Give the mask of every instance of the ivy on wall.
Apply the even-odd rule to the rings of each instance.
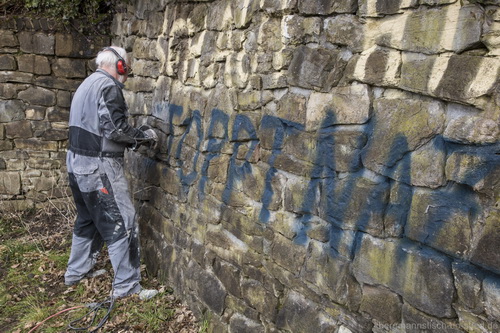
[[[118,0],[0,0],[0,15],[17,15],[43,17],[52,20],[58,24],[63,26],[74,25],[74,21],[78,19],[78,25],[80,30],[93,27],[98,30],[101,25],[106,25],[110,22],[115,9],[119,3],[126,3],[127,0],[122,1]]]

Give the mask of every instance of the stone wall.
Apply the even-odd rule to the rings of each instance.
[[[25,210],[35,208],[67,206],[69,202],[67,198],[68,190],[65,163],[69,108],[72,94],[80,83],[95,66],[90,60],[94,57],[97,50],[110,43],[110,36],[85,36],[76,32],[70,32],[65,29],[56,29],[56,25],[45,19],[9,18],[3,17],[0,21],[0,212]]]
[[[125,47],[133,58],[134,77],[128,80],[126,95],[134,124],[148,123],[161,131],[159,148],[126,154],[140,225],[144,258],[149,270],[174,287],[200,318],[210,320],[212,332],[497,332],[500,327],[500,126],[500,8],[497,0],[377,0],[133,0],[113,19],[113,43]],[[2,27],[0,42],[0,163],[2,203],[29,203],[66,188],[63,160],[70,93],[90,70],[88,61],[100,47],[71,34],[50,32],[34,27],[28,38],[24,27]]]
[[[411,0],[392,1],[352,0],[209,0],[205,1],[137,1],[113,21],[114,42],[127,48],[134,57],[134,77],[127,82],[129,104],[136,124],[147,123],[161,130],[160,148],[127,155],[142,232],[143,253],[150,270],[174,286],[200,318],[210,318],[213,332],[419,332],[494,332],[500,330],[500,128],[500,38],[500,8],[497,1]]]

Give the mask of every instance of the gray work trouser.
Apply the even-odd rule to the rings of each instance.
[[[113,297],[120,297],[126,296],[140,291],[140,255],[137,225],[134,223],[135,211],[131,199],[123,169],[123,158],[104,158],[84,156],[68,151],[67,156],[67,163],[70,187],[72,191],[77,211],[77,216],[74,228],[71,252],[64,281],[68,284],[82,279],[93,267],[104,242],[107,244],[109,256],[114,270]]]

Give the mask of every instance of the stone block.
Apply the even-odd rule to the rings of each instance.
[[[487,47],[489,51],[488,55],[495,56],[500,56],[500,24],[500,20],[494,21],[487,16],[486,17],[486,22],[483,26],[483,33],[481,39],[482,43]],[[490,11],[486,11],[487,14]]]
[[[497,322],[489,320],[485,315],[477,315],[467,310],[462,309],[458,307],[457,312],[459,321],[459,325],[464,331],[472,333],[495,332],[500,331],[500,324]]]
[[[405,12],[401,15],[387,16],[381,20],[374,21],[377,25],[370,27],[368,34],[374,34],[373,38],[378,45],[417,53],[434,54],[450,51],[460,53],[480,42],[483,11],[479,5],[467,5],[463,6],[456,2],[448,6],[421,7],[417,10]],[[389,3],[386,1],[378,1],[378,3]]]
[[[65,58],[58,58],[52,65],[52,69],[55,76],[63,78],[85,78],[87,73],[86,68],[86,62],[85,60]]]
[[[317,291],[317,293],[327,295],[336,303],[343,304],[354,303],[361,298],[361,289],[349,288],[349,285],[353,283],[350,271],[350,265],[349,261],[334,254],[331,250],[329,245],[315,241],[310,241],[309,245],[307,258],[302,273],[303,278],[312,284],[312,289]]]
[[[403,327],[409,327],[404,332],[413,333],[418,333],[424,331],[430,332],[457,333],[462,333],[463,331],[455,320],[440,319],[430,316],[406,303],[403,306],[402,316],[404,325]]]
[[[454,55],[447,57],[439,57],[434,66],[430,76],[429,89],[434,96],[453,101],[470,102],[477,98],[492,92],[499,79],[498,73],[500,69],[500,60],[495,58],[461,55]]]
[[[12,82],[13,83],[28,83],[28,84],[32,83],[33,78],[33,74],[29,73],[25,73],[14,71],[1,71],[0,74],[0,83]]]
[[[40,76],[35,79],[34,84],[39,87],[64,90],[75,91],[81,83],[81,79],[71,79],[61,78],[53,76]]]
[[[141,59],[138,60],[133,62],[133,71],[134,75],[145,76],[149,77],[156,78],[160,75],[161,64],[157,61],[153,61]]]
[[[1,171],[0,174],[1,175],[0,180],[0,194],[5,195],[16,195],[21,194],[21,181],[20,174],[17,172],[5,171]]]
[[[498,192],[500,181],[499,174],[500,176],[500,158],[497,153],[498,149],[498,145],[486,146],[474,146],[450,145],[450,150],[446,162],[446,178],[455,182],[472,186],[475,191],[486,194],[494,199]]]
[[[328,91],[333,87],[337,85],[341,78],[347,63],[340,50],[333,50],[322,48],[313,48],[305,46],[299,46],[295,51],[288,70],[288,74],[287,78],[290,85],[310,89],[316,89],[324,92]]]
[[[273,295],[273,293],[265,289],[263,285],[258,281],[250,279],[243,279],[241,283],[242,296],[243,300],[253,308],[254,308],[260,313],[262,317],[272,322],[275,318],[278,306],[278,298]],[[267,300],[264,302],[261,300]]]
[[[363,17],[377,17],[387,15],[397,14],[401,12],[401,9],[404,5],[404,3],[408,3],[407,6],[412,6],[418,5],[418,0],[407,0],[403,2],[401,1],[396,2],[383,0],[377,0],[373,1],[367,0],[359,0],[359,15]]]
[[[217,260],[214,265],[214,272],[216,276],[221,282],[224,286],[227,291],[232,295],[240,298],[242,293],[241,288],[240,281],[241,277],[241,273],[239,268],[233,265],[223,261]]]
[[[55,36],[52,34],[43,33],[41,32],[33,33],[29,31],[23,31],[18,34],[18,37],[21,51],[28,53],[47,55],[55,55]]]
[[[239,92],[238,95],[238,103],[239,109],[246,111],[252,110],[256,110],[262,106],[261,97],[262,93],[263,92],[255,90],[251,90],[253,91],[243,92]]]
[[[29,138],[27,139],[15,139],[14,142],[17,149],[25,150],[30,151],[58,151],[59,147],[58,142],[56,141],[42,141],[38,139],[34,138]]]
[[[363,151],[362,158],[364,165],[371,170],[386,175],[390,173],[390,168],[395,166],[407,152],[412,151],[420,147],[435,136],[441,133],[444,126],[444,104],[439,101],[419,97],[411,99],[407,98],[396,96],[394,97],[378,99],[374,102],[374,115],[373,124],[367,146]]]
[[[28,88],[28,86],[26,85],[20,84],[4,83],[0,83],[0,94],[3,98],[4,99],[15,99],[17,96],[18,91],[24,90]]]
[[[335,13],[355,13],[358,6],[357,1],[351,0],[298,0],[298,8],[300,13],[302,14],[323,15],[327,15]]]
[[[9,71],[18,69],[17,68],[17,66],[16,59],[11,55],[7,55],[3,54],[5,55],[0,55],[0,70],[5,70]]]
[[[475,194],[466,187],[458,185],[450,185],[446,188],[441,190],[431,192],[417,189],[414,192],[405,233],[410,238],[416,240],[454,256],[465,258],[471,251],[473,235],[472,228],[478,223],[478,215],[480,211]]]
[[[282,22],[283,29],[282,36],[282,40],[284,36],[284,43],[287,45],[295,45],[307,43],[312,42],[319,42],[323,23],[321,19],[316,17],[305,17],[297,15],[288,15],[283,17]]]
[[[232,6],[232,15],[236,28],[243,28],[248,27],[252,20],[256,11],[260,9],[260,0],[249,0],[251,1],[239,2],[240,1],[235,2],[231,2]]]
[[[344,229],[355,230],[361,230],[372,234],[381,236],[384,232],[384,214],[389,201],[390,185],[386,178],[382,177],[374,177],[361,171],[348,177],[339,179],[328,179],[322,183],[322,194],[319,215],[323,219]]]
[[[195,289],[196,293],[201,301],[206,304],[208,308],[216,314],[219,315],[223,313],[225,301],[227,293],[219,280],[208,271],[202,269],[202,267],[192,261],[191,260],[186,268],[186,277],[191,280]]]
[[[433,188],[437,188],[445,185],[446,183],[445,171],[446,157],[446,149],[443,141],[441,137],[437,137],[411,153],[410,157],[409,168],[411,168],[409,173],[412,185]],[[408,170],[401,170],[405,168],[401,166],[400,170],[397,170],[391,177],[407,183]]]
[[[84,58],[93,58],[101,49],[110,45],[111,44],[109,36],[87,36],[77,33],[72,34],[59,32],[55,34],[55,55],[59,57]]]
[[[327,41],[336,45],[346,46],[352,52],[362,52],[365,47],[365,32],[362,24],[357,16],[353,15],[340,15],[338,16],[326,18],[324,22],[324,34]]]
[[[18,97],[24,101],[30,104],[35,105],[47,106],[51,106],[55,105],[56,100],[56,96],[55,92],[51,91],[51,90],[39,87],[31,87],[27,89],[18,93]]]
[[[490,144],[500,141],[500,125],[498,121],[478,116],[461,116],[450,121],[445,130],[443,136],[447,140],[465,144]]]
[[[17,57],[19,69],[21,72],[25,72],[37,74],[42,75],[51,75],[51,69],[49,61],[47,57],[39,55],[31,54],[25,54]]]
[[[401,55],[399,51],[393,49],[385,48],[378,46],[373,46],[373,47],[361,53],[355,62],[353,75],[354,79],[358,80],[362,82],[379,86],[390,86],[394,87],[398,86],[400,81]]]
[[[399,296],[395,293],[384,287],[377,287],[368,285],[364,285],[362,289],[363,294],[360,308],[360,312],[369,314],[367,315],[381,323],[388,324],[397,324],[401,322],[402,305],[403,304]]]
[[[455,295],[455,289],[451,272],[451,263],[449,258],[429,248],[421,248],[414,243],[389,239],[379,239],[366,234],[362,234],[353,264],[353,269],[356,279],[360,282],[375,285],[382,285],[401,295],[405,302],[428,314],[441,318],[451,318],[454,314],[452,305]]]
[[[247,84],[249,79],[249,75],[251,71],[250,64],[250,55],[244,52],[237,53],[233,53],[227,57],[224,75],[224,84],[229,88],[245,88]]]
[[[70,108],[71,102],[71,94],[69,91],[59,90],[56,93],[56,97],[57,101],[56,105],[59,107],[64,108]]]
[[[363,84],[358,84],[345,87],[335,87],[328,93],[313,92],[309,97],[307,105],[307,111],[306,130],[316,130],[338,124],[364,124],[370,119],[371,113],[371,92],[368,86]]]
[[[477,237],[473,245],[474,249],[471,258],[471,262],[493,271],[498,274],[500,274],[500,253],[496,250],[500,243],[500,209],[498,209],[498,200],[497,198],[496,208],[491,209],[487,214],[484,225],[480,232],[474,237]]]
[[[21,120],[23,121],[16,121],[5,124],[6,136],[6,137],[10,139],[19,138],[29,138],[33,136],[32,128],[31,125],[31,121],[25,120]]]
[[[261,323],[243,316],[242,314],[237,313],[230,317],[232,318],[229,321],[228,333],[265,333],[265,327]]]
[[[270,257],[279,265],[284,269],[294,274],[298,274],[302,266],[303,266],[306,255],[307,250],[305,246],[300,244],[296,244],[292,241],[279,234],[275,234],[273,242],[271,246],[271,250]]]
[[[14,121],[19,121],[25,119],[25,114],[24,112],[26,108],[25,104],[21,101],[17,100],[0,100],[0,123],[6,123]]]
[[[0,30],[0,49],[12,47],[17,47],[19,44],[18,40],[16,36],[12,30]]]
[[[458,303],[469,311],[476,314],[482,313],[484,309],[483,304],[482,285],[484,277],[484,272],[467,263],[461,262],[454,262],[452,265],[453,272],[458,299]]]
[[[279,312],[276,321],[276,327],[282,330],[287,330],[299,333],[318,332],[325,332],[334,331],[338,325],[331,317],[324,313],[319,305],[313,302],[302,295],[294,291],[289,291]]]

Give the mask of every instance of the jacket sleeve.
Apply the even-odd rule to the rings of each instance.
[[[145,137],[144,132],[128,124],[127,107],[121,90],[117,85],[112,85],[104,88],[102,92],[99,108],[99,118],[101,130],[103,135],[110,140],[117,142],[129,144],[137,144],[137,139],[142,139]]]

